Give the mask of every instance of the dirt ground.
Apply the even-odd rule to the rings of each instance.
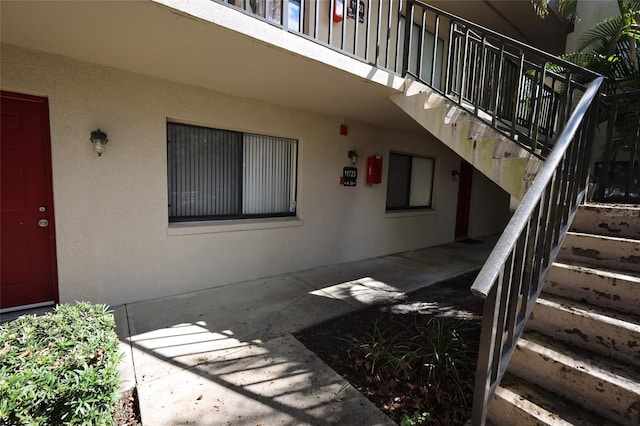
[[[113,417],[113,422],[114,426],[135,426],[141,424],[138,404],[137,403],[137,393],[135,389],[132,389],[121,396],[121,397],[116,407],[116,411]]]
[[[352,313],[299,332],[295,336],[305,345],[390,417],[399,423],[405,414],[409,417],[426,412],[431,416],[430,425],[462,425],[469,419],[472,398],[475,364],[479,339],[482,308],[482,300],[472,295],[469,290],[476,274],[467,274],[459,277],[432,285],[407,295],[402,299]],[[373,334],[387,330],[391,333],[404,325],[428,323],[429,319],[437,317],[448,326],[455,324],[472,354],[473,367],[460,370],[460,377],[464,384],[462,393],[450,380],[441,380],[438,386],[434,386],[433,380],[425,377],[425,368],[413,368],[409,373],[385,366],[376,367],[372,373],[372,357],[375,351],[366,356],[353,345],[353,337],[359,341],[370,340]],[[379,336],[380,342],[394,338],[390,336]]]

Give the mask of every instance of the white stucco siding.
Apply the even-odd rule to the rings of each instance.
[[[500,234],[508,222],[510,218],[509,210],[510,198],[505,191],[500,188],[493,182],[483,174],[475,169],[472,180],[472,188],[469,225],[469,237],[476,237],[493,234]]]
[[[340,118],[305,112],[75,60],[70,58],[2,45],[1,89],[49,97],[60,301],[88,300],[112,305],[170,295],[319,266],[430,246],[453,241],[457,184],[451,177],[451,171],[459,166],[459,158],[427,134],[404,133],[349,122],[349,136],[339,136]],[[299,139],[298,221],[291,221],[290,226],[213,232],[205,227],[203,233],[177,232],[168,225],[166,119],[192,124]],[[386,176],[389,150],[432,156],[437,159],[433,211],[413,215],[385,214]],[[355,148],[360,155],[358,185],[351,188],[338,185],[343,166],[350,166],[346,151]],[[374,186],[365,185],[366,156],[383,155],[383,184]],[[108,133],[109,140],[103,157],[95,155],[88,134],[97,127]],[[482,225],[475,235],[492,233],[495,227]]]
[[[615,0],[579,0],[577,3],[577,18],[574,24],[574,31],[567,36],[566,48],[566,52],[574,52],[576,51],[585,32],[589,31],[596,24],[606,18],[619,14],[619,9]]]

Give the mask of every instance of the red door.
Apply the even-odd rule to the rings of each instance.
[[[463,160],[460,166],[459,183],[457,207],[455,235],[455,239],[460,239],[468,236],[468,228],[470,212],[473,169],[471,164]]]
[[[0,95],[1,128],[0,141],[0,230],[1,237],[0,250],[0,310],[5,311],[19,307],[40,306],[57,302],[57,281],[54,224],[48,108],[48,99],[2,91]]]

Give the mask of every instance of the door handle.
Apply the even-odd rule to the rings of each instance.
[[[38,222],[38,226],[44,228],[48,227],[49,223],[50,222],[46,219],[40,219]]]

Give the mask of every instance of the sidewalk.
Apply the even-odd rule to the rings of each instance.
[[[486,238],[474,244],[456,243],[404,253],[308,270],[162,299],[123,305],[114,309],[121,346],[126,356],[121,372],[124,390],[137,386],[142,420],[145,425],[335,425],[339,424],[388,425],[395,424],[343,379],[294,338],[291,333],[359,309],[479,268],[498,238]]]

